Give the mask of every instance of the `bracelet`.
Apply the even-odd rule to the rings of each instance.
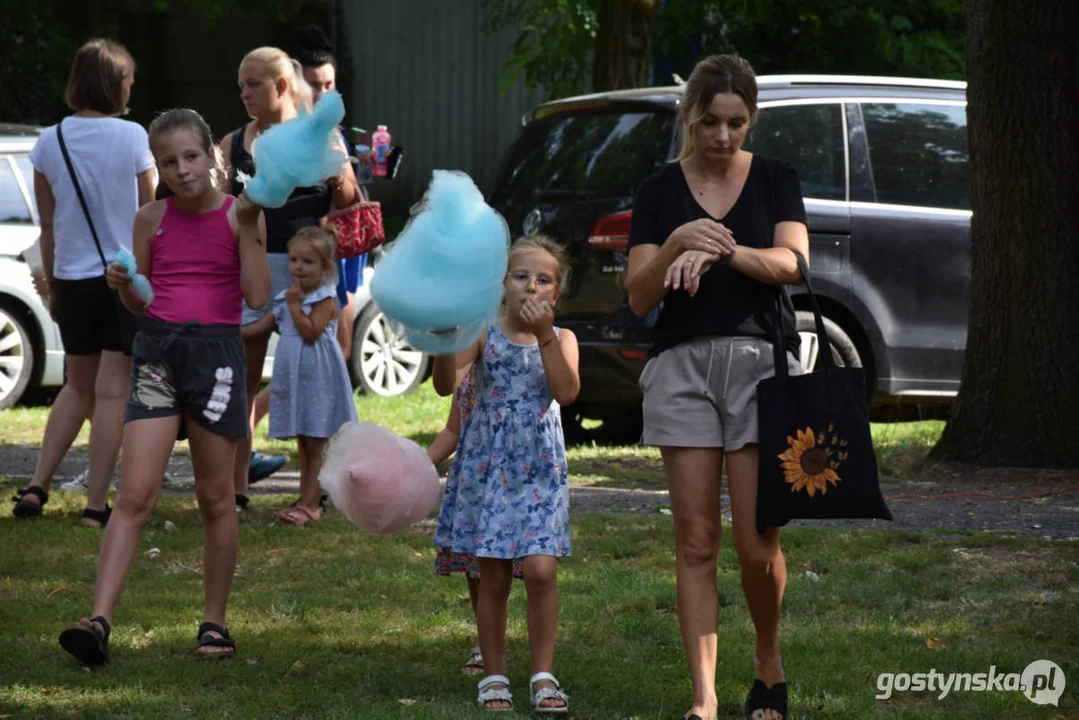
[[[553,342],[557,339],[557,335],[555,335],[550,338],[542,343],[539,344],[540,349],[542,349]]]

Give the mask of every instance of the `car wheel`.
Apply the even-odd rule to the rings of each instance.
[[[13,406],[21,399],[27,390],[34,370],[34,350],[31,336],[21,317],[7,307],[0,306],[0,410]]]
[[[817,366],[821,350],[821,343],[818,337],[813,313],[805,311],[796,311],[796,328],[801,340],[800,361],[806,372],[812,372]],[[825,316],[823,319],[834,361],[838,366],[853,367],[862,367],[862,360],[855,344],[840,326]]]
[[[353,338],[353,349],[349,367],[353,383],[361,392],[390,397],[408,394],[416,390],[426,377],[429,360],[427,355],[410,347],[391,327],[387,319],[373,302],[365,307],[356,323]]]

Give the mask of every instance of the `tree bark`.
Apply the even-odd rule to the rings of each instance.
[[[593,89],[598,92],[647,86],[649,80],[651,61],[651,40],[657,0],[599,0],[597,17],[598,23],[595,44],[593,76]]]
[[[1079,98],[1077,94],[1077,42],[1074,22],[1067,20],[1069,0],[1035,0],[1025,3],[966,0],[969,134],[972,219],[972,275],[968,337],[961,388],[934,457],[986,466],[1079,468],[1079,219],[1077,171],[1079,167]]]

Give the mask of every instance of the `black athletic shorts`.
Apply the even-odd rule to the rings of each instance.
[[[122,352],[127,356],[131,356],[133,339],[136,331],[136,322],[134,316],[123,305],[117,293],[109,289],[104,276],[80,280],[55,280],[51,289],[55,296],[54,305],[55,320],[59,328],[65,353],[69,355],[91,355],[106,351]]]
[[[179,325],[144,318],[134,339],[131,389],[124,422],[180,415],[220,435],[242,439],[248,435],[245,350],[238,326],[190,323]],[[181,438],[187,434],[182,429]]]

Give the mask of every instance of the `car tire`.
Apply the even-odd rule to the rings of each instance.
[[[20,401],[27,391],[34,372],[35,362],[35,350],[32,337],[21,314],[4,304],[0,304],[0,410],[11,407]]]
[[[825,316],[823,319],[834,361],[838,366],[851,367],[863,367],[862,360],[855,343],[840,326]],[[800,360],[806,372],[812,372],[816,367],[820,347],[813,313],[806,311],[796,311],[796,329],[801,338],[801,347]]]
[[[354,328],[352,354],[348,364],[352,382],[359,392],[387,397],[406,395],[415,391],[429,374],[430,358],[424,353],[414,350],[398,337],[379,308],[373,302],[366,305],[360,314]]]

